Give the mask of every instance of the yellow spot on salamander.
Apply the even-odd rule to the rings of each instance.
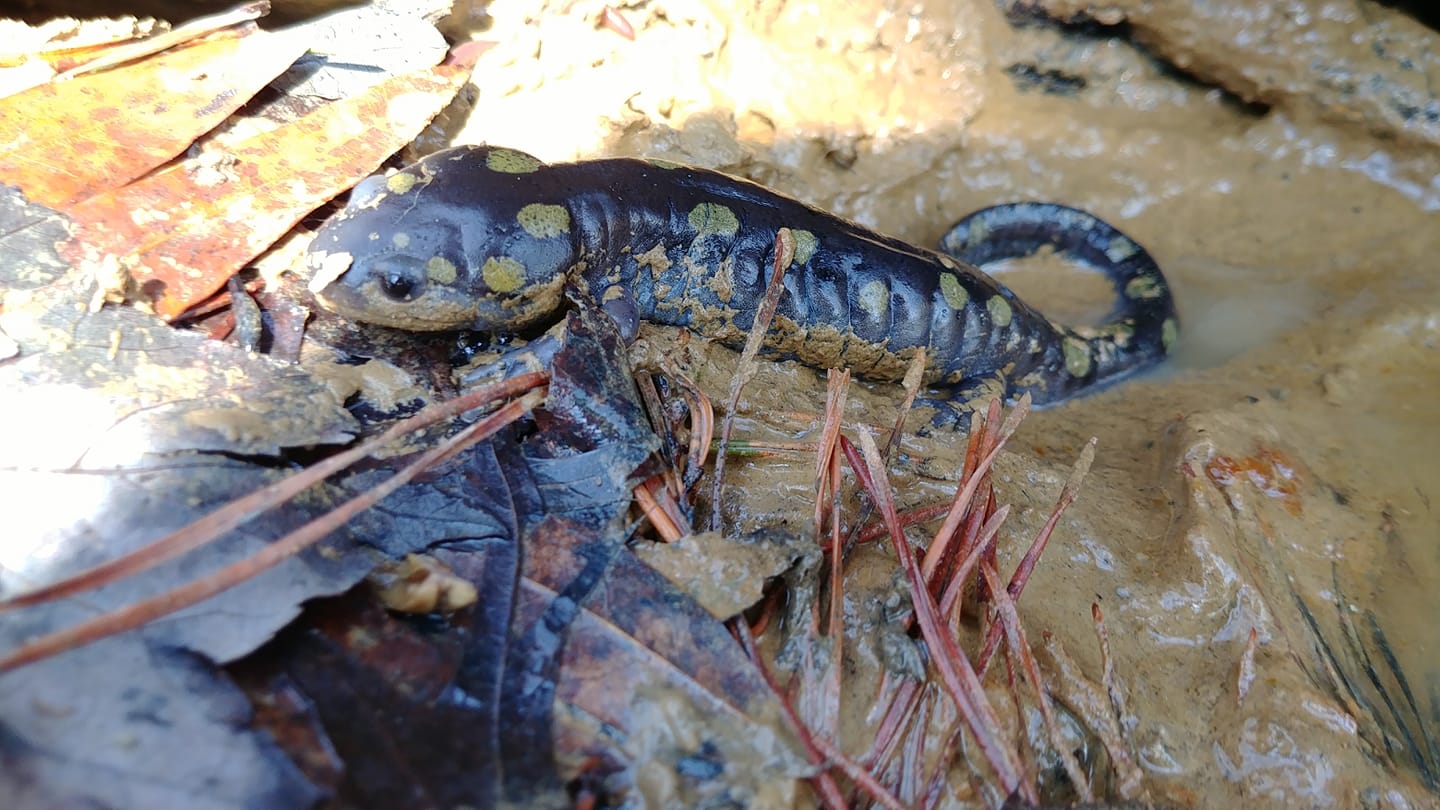
[[[690,211],[687,218],[689,223],[697,232],[697,237],[712,234],[731,237],[738,233],[739,223],[734,213],[726,206],[716,203],[706,202],[698,205]]]
[[[1138,276],[1127,283],[1124,289],[1124,294],[1130,299],[1146,299],[1160,297],[1163,293],[1159,280],[1153,276],[1144,275]]]
[[[1105,251],[1106,255],[1109,260],[1118,264],[1130,258],[1135,255],[1137,246],[1130,239],[1123,237],[1116,237],[1111,239]]]
[[[969,303],[969,294],[956,275],[949,273],[941,273],[940,278],[940,289],[945,300],[950,307],[957,312],[962,312]]]
[[[1013,314],[1010,304],[999,294],[986,300],[986,305],[995,326],[1003,328],[1010,325]]]
[[[1110,324],[1104,327],[1101,331],[1112,339],[1116,345],[1123,347],[1127,345],[1133,338],[1135,333],[1135,329],[1133,320],[1127,319],[1122,321]]]
[[[938,259],[943,266],[950,270],[958,272],[963,270],[955,259],[945,254],[938,254]]]
[[[879,280],[872,280],[864,285],[859,291],[857,300],[864,311],[877,320],[883,319],[888,311],[889,297],[889,290],[885,283]]]
[[[517,220],[525,231],[536,238],[546,238],[558,236],[569,232],[571,224],[570,214],[564,206],[534,203],[525,206],[518,212]]]
[[[409,246],[410,242],[410,234],[403,232],[398,232],[392,235],[391,240],[393,246],[398,249],[403,250]]]
[[[818,246],[818,239],[812,232],[802,229],[792,229],[791,233],[795,241],[795,251],[793,265],[805,265],[813,256]]]
[[[668,170],[673,170],[683,168],[683,164],[659,158],[645,158],[645,162],[657,168]]]
[[[514,174],[523,174],[537,171],[542,165],[538,159],[522,152],[506,149],[494,149],[486,155],[486,167],[499,173]]]
[[[414,174],[407,172],[398,172],[386,178],[385,185],[387,190],[398,194],[402,194],[406,193],[412,189],[419,180]]]
[[[984,217],[976,217],[971,219],[966,229],[966,235],[963,244],[966,247],[981,244],[989,238],[990,230],[986,222]]]
[[[434,256],[429,259],[426,264],[427,278],[437,283],[446,285],[453,284],[457,277],[457,269],[453,263],[441,256]]]
[[[1174,318],[1167,318],[1162,325],[1162,346],[1164,351],[1169,354],[1178,337],[1178,324]]]
[[[498,293],[511,293],[525,284],[525,266],[516,259],[506,256],[488,258],[481,267],[481,274],[484,282],[491,291]]]
[[[1092,363],[1089,348],[1085,342],[1072,337],[1066,337],[1063,342],[1063,352],[1065,360],[1066,369],[1073,377],[1084,377],[1090,372]]]

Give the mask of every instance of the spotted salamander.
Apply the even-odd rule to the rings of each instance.
[[[512,149],[471,145],[438,152],[397,173],[371,178],[358,186],[345,210],[322,226],[310,250],[317,297],[325,307],[357,320],[410,330],[522,331],[557,321],[569,286],[605,306],[623,325],[638,318],[687,328],[736,348],[743,344],[768,280],[779,228],[790,228],[796,249],[766,346],[770,353],[818,367],[848,367],[861,377],[900,380],[917,347],[928,348],[927,383],[948,387],[997,386],[1012,398],[1028,391],[1036,404],[1050,404],[1097,387],[1164,359],[1177,337],[1177,319],[1169,286],[1155,262],[1138,243],[1086,212],[1054,204],[1016,203],[984,209],[960,221],[942,240],[941,253],[906,244],[739,178],[661,161],[619,158],[550,165]],[[1103,325],[1088,328],[1056,324],[976,267],[1048,249],[1111,280],[1119,303]]]

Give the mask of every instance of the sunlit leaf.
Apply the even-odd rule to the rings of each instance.
[[[68,257],[92,266],[112,254],[134,273],[162,316],[170,319],[217,291],[231,274],[287,233],[300,218],[374,169],[391,153],[410,140],[468,79],[462,69],[442,66],[386,80],[365,96],[328,105],[295,122],[177,164],[123,188],[91,198],[68,211],[78,224],[75,242],[68,249]]]
[[[253,31],[246,37],[227,32],[113,69],[36,87],[0,101],[0,179],[25,191],[28,198],[58,209],[121,186],[173,159],[200,136],[224,120],[304,52],[307,43],[298,36]]]

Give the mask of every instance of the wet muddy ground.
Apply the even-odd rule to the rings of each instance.
[[[513,145],[548,160],[620,154],[665,158],[739,173],[903,239],[932,245],[949,224],[979,206],[1020,199],[1053,200],[1097,212],[1148,247],[1172,280],[1184,324],[1179,355],[1158,373],[1029,417],[1000,465],[999,495],[1016,509],[1001,544],[1012,557],[1043,520],[1086,439],[1099,438],[1095,465],[1019,606],[1031,632],[1050,631],[1092,678],[1101,670],[1089,605],[1103,606],[1133,725],[1128,729],[1153,798],[1183,806],[1434,807],[1440,783],[1440,554],[1432,498],[1440,492],[1440,414],[1433,401],[1440,378],[1440,103],[1440,37],[1399,13],[1368,2],[1203,3],[1112,2],[1092,19],[1061,27],[1045,14],[1073,20],[1086,4],[1054,1],[1010,16],[989,0],[832,4],[765,1],[744,8],[682,0],[616,4],[637,32],[633,42],[599,25],[600,5],[500,0],[464,14],[457,25],[497,44],[479,60],[472,109],[457,141]],[[809,519],[812,460],[780,458],[732,464],[726,515],[743,529]],[[819,412],[824,375],[783,364],[766,368],[743,399],[745,437],[795,439],[809,434],[782,412]],[[1003,278],[1043,310],[1079,319],[1104,313],[1106,291],[1061,267],[1017,267]],[[907,439],[897,481],[902,506],[945,499],[963,447],[952,436]],[[696,376],[714,395],[726,391],[734,354],[690,342]],[[856,390],[850,418],[884,425],[898,396],[893,388]],[[1240,700],[1239,667],[1251,630],[1256,634],[1255,677]],[[857,710],[843,728],[847,740],[865,741],[869,719]],[[874,581],[864,566],[894,564],[860,555],[850,577]]]

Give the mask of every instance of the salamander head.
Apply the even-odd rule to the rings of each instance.
[[[545,184],[532,182],[543,165],[522,153],[485,147],[462,147],[437,153],[400,172],[368,179],[357,186],[346,209],[322,226],[310,248],[308,262],[315,274],[310,287],[323,307],[355,320],[416,331],[437,331],[467,328],[493,332],[525,329],[553,317],[563,305],[563,285],[574,262],[568,209],[535,199]],[[529,172],[514,172],[516,166],[531,167]]]

